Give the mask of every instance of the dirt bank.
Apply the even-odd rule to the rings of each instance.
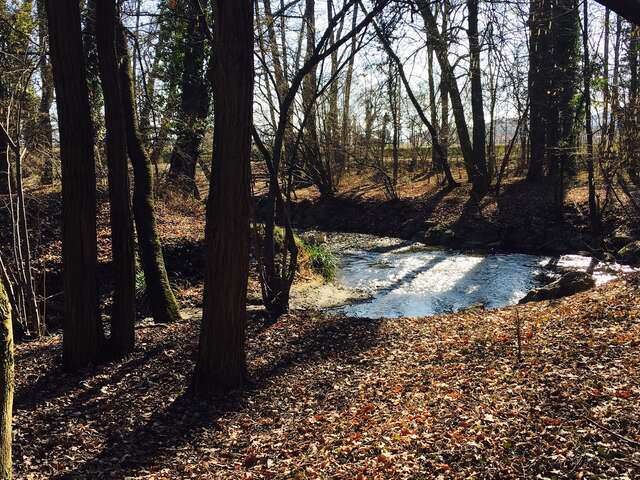
[[[522,181],[506,184],[499,198],[490,193],[480,200],[470,200],[470,188],[466,185],[455,189],[441,189],[432,184],[425,184],[423,193],[403,196],[400,200],[388,201],[378,195],[367,195],[350,190],[342,191],[332,198],[321,199],[314,195],[300,195],[291,205],[293,224],[299,228],[374,234],[449,246],[453,248],[500,251],[550,255],[608,250],[613,252],[620,248],[620,243],[600,245],[589,230],[585,187],[578,184],[570,188],[567,194],[564,211],[559,215],[555,213],[552,191],[544,185],[532,185]],[[614,237],[619,226],[627,226],[633,237],[637,236],[634,223],[625,213],[614,205],[604,218],[604,238]],[[261,211],[259,201],[257,212],[260,219]],[[434,231],[447,234],[434,235]]]

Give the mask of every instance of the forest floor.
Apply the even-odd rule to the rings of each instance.
[[[137,331],[137,348],[130,358],[73,375],[62,373],[60,335],[17,346],[17,385],[14,454],[17,478],[150,478],[154,479],[207,478],[637,478],[640,474],[640,277],[630,277],[566,299],[487,311],[470,311],[427,318],[382,320],[351,319],[304,312],[286,316],[269,328],[252,318],[248,333],[248,363],[253,383],[243,390],[205,405],[192,399],[187,391],[195,357],[199,316],[197,310],[187,311],[189,318],[172,326],[140,326]],[[517,355],[517,324],[521,324],[522,358]]]
[[[204,202],[164,196],[157,201],[158,223],[170,278],[183,308],[184,321],[168,326],[139,323],[136,350],[131,357],[73,375],[61,371],[61,337],[56,333],[61,313],[60,190],[40,187],[26,192],[36,270],[48,272],[37,280],[38,286],[46,282],[48,322],[54,335],[17,345],[17,390],[15,410],[15,465],[17,478],[370,478],[635,478],[640,476],[640,277],[630,277],[566,299],[488,311],[472,311],[426,318],[382,320],[353,319],[300,310],[267,327],[262,322],[255,272],[249,282],[251,313],[248,335],[248,359],[252,382],[245,390],[207,405],[195,401],[186,393],[196,352],[202,294]],[[507,182],[502,199],[490,194],[479,202],[469,203],[467,186],[445,191],[425,178],[405,178],[400,187],[402,200],[388,202],[367,176],[353,176],[334,199],[320,200],[311,190],[299,190],[292,210],[296,226],[413,238],[429,220],[454,228],[463,248],[482,247],[501,242],[499,248],[525,251],[534,229],[557,241],[556,250],[577,251],[587,241],[586,190],[581,182],[569,188],[563,220],[549,218],[549,191],[517,181]],[[110,280],[108,207],[102,191],[98,222],[102,314],[108,317]],[[631,219],[615,208],[605,222],[610,232],[621,226],[632,230]],[[517,359],[517,323],[521,324],[522,360]],[[5,228],[0,234],[4,246],[10,233]]]

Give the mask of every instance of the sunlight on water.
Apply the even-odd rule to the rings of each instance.
[[[521,254],[475,254],[427,248],[421,245],[396,239],[380,238],[364,235],[333,234],[330,243],[342,261],[335,281],[341,286],[358,292],[365,299],[333,310],[351,316],[375,318],[384,317],[424,316],[457,311],[479,303],[490,309],[515,304],[531,289],[540,286],[539,274],[552,272],[545,268],[550,262],[558,267],[585,270],[590,266],[591,258],[577,255],[568,255],[559,259]],[[631,269],[627,267],[600,264],[593,273],[597,283],[602,284]]]

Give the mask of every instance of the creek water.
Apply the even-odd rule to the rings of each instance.
[[[530,290],[543,284],[562,270],[590,270],[597,284],[602,284],[632,269],[621,265],[599,263],[588,256],[568,255],[557,258],[519,254],[478,254],[431,248],[421,244],[398,239],[356,234],[329,234],[328,244],[338,259],[339,265],[334,283],[341,289],[352,291],[351,300],[330,310],[350,316],[373,318],[388,317],[425,316],[458,311],[480,303],[486,308],[493,308],[516,304]]]

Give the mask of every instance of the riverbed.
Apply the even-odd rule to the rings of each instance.
[[[305,297],[305,308],[318,308],[348,316],[369,318],[423,316],[454,312],[471,307],[495,308],[516,304],[532,289],[543,285],[567,270],[590,271],[598,286],[632,270],[625,266],[600,262],[588,256],[576,255],[549,257],[508,253],[475,253],[428,247],[420,243],[368,235],[327,233],[327,244],[338,260],[337,277],[329,284],[315,286],[294,293],[294,298]]]

